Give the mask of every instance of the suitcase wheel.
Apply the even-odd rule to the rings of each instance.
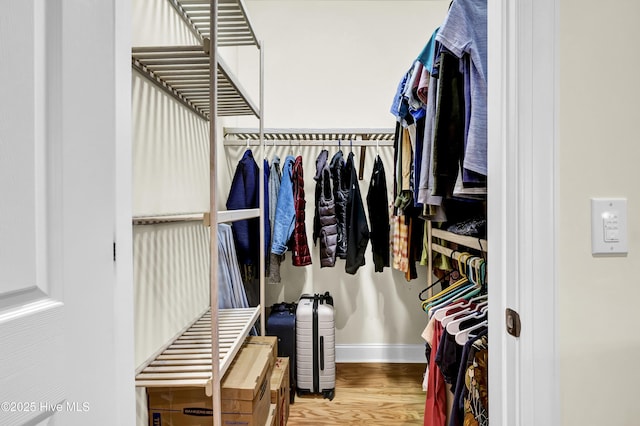
[[[335,389],[330,389],[332,390],[327,390],[323,391],[323,396],[325,399],[329,399],[331,401],[334,399],[335,395]]]

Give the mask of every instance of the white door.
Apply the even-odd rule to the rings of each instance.
[[[65,309],[62,283],[52,276],[58,254],[56,249],[57,237],[52,231],[55,224],[48,220],[49,213],[57,206],[49,204],[50,196],[57,185],[49,167],[47,124],[47,67],[44,6],[41,2],[13,0],[4,2],[0,22],[0,192],[2,199],[0,206],[0,341],[3,348],[0,357],[0,425],[22,424],[30,420],[49,417],[57,405],[64,403],[64,341],[63,318]]]
[[[111,0],[3,0],[0,16],[0,424],[4,426],[21,425],[133,425],[135,417],[133,373],[131,262],[130,169],[129,149],[130,83],[129,22],[118,36],[115,32],[119,16],[128,17],[129,1]],[[120,248],[117,263],[113,252],[116,245]]]

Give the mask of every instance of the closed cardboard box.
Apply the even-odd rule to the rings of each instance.
[[[212,408],[212,398],[206,396],[204,388],[147,388],[149,423],[152,426],[209,426],[213,425]]]
[[[267,345],[244,345],[237,354],[221,383],[221,410],[222,424],[226,426],[263,426],[267,424],[270,407],[270,381],[274,362],[272,349]],[[149,422],[150,426],[213,426],[212,398],[207,396],[204,388],[147,388]]]
[[[245,344],[238,353],[221,382],[221,392],[222,424],[228,426],[262,426],[266,424],[269,413],[270,401],[270,379],[274,362],[272,349],[267,345]]]
[[[278,357],[276,361],[271,378],[271,382],[270,386],[271,390],[271,404],[276,404],[276,426],[285,426],[287,422],[289,414],[290,394],[289,369],[289,358],[285,357]]]

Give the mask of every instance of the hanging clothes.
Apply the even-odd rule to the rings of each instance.
[[[336,256],[342,259],[346,259],[347,255],[347,204],[349,196],[349,178],[345,173],[345,163],[342,151],[340,150],[331,158],[330,167],[333,186],[333,190],[337,222],[337,239]]]
[[[259,207],[259,169],[255,161],[251,149],[246,150],[236,168],[226,204],[228,210],[246,209]],[[232,224],[232,228],[238,257],[238,262],[242,265],[252,266],[254,271],[249,273],[249,278],[257,276],[255,266],[258,265],[259,253],[259,244],[260,226],[258,217],[252,219],[237,221]]]
[[[306,205],[304,187],[302,157],[298,156],[295,160],[292,170],[292,180],[295,215],[295,224],[292,239],[292,261],[294,266],[304,266],[311,265],[312,262],[307,240],[305,220],[305,209]]]
[[[231,226],[226,224],[218,224],[217,228],[218,232],[218,289],[219,287],[218,305],[220,309],[235,308],[245,308],[249,307],[245,290],[238,262],[233,239],[233,234]]]
[[[373,170],[366,199],[371,225],[371,239],[373,260],[376,272],[383,272],[384,267],[390,267],[390,230],[389,207],[387,192],[386,177],[383,163],[380,157],[376,156],[374,163]]]
[[[335,201],[331,186],[331,173],[328,164],[328,150],[322,150],[316,161],[316,174],[314,178],[316,180],[314,228],[314,245],[319,238],[320,242],[320,255],[321,267],[332,267],[335,265],[338,233],[337,220],[335,209]]]
[[[487,419],[487,422],[478,421],[474,424],[472,419],[469,424],[488,425],[488,413],[485,412],[488,407],[488,377],[487,358],[481,353],[476,361],[476,357],[477,351],[473,353],[471,351],[472,346],[476,348],[488,348],[488,330],[486,329],[478,333],[476,337],[471,339],[464,345],[460,363],[450,417],[449,426],[462,426],[468,424],[464,422],[466,406],[470,409],[474,406],[479,415],[479,419]],[[470,392],[474,387],[479,388],[477,393],[473,392],[480,400],[481,404],[471,404],[471,399]],[[474,376],[470,376],[467,374],[469,366],[474,364],[474,360],[476,365],[473,370]],[[465,400],[469,401],[468,406]]]
[[[427,395],[426,396],[424,418],[424,426],[445,426],[446,422],[446,414],[447,410],[446,403],[446,391],[444,378],[439,368],[436,363],[434,354],[437,353],[439,344],[443,331],[442,325],[439,321],[432,319],[435,323],[433,337],[431,344],[431,354],[429,362]]]
[[[293,192],[292,169],[295,159],[293,156],[287,156],[284,162],[282,172],[281,182],[277,200],[274,229],[271,252],[278,255],[283,255],[287,250],[287,245],[295,226],[296,215]]]
[[[274,228],[275,222],[277,202],[282,178],[280,167],[280,158],[275,154],[270,165],[268,184],[269,214],[271,233],[272,238],[269,243],[269,248],[267,252],[269,255],[268,269],[269,273],[269,281],[273,283],[281,283],[280,266],[284,255],[273,254],[271,250],[273,243]]]
[[[354,154],[350,151],[345,167],[345,175],[349,180],[349,195],[347,203],[347,253],[345,271],[350,274],[355,274],[361,266],[365,265],[365,259],[364,255],[370,238],[369,228],[367,223],[356,171],[354,163]]]
[[[469,82],[465,96],[468,100],[469,112],[465,119],[467,132],[464,160],[464,168],[482,175],[487,176],[487,25],[487,0],[456,0],[452,4],[447,16],[436,37],[439,42],[458,58],[464,61],[469,61],[470,65],[463,65],[462,69],[470,74],[464,78]]]
[[[263,183],[264,204],[262,213],[264,218],[264,240],[265,266],[267,269],[262,273],[266,273],[268,269],[269,254],[271,245],[271,234],[272,230],[270,214],[271,206],[268,195],[268,191],[270,172],[269,161],[265,158],[263,161],[263,168],[262,168],[264,176]]]
[[[439,89],[436,104],[437,111],[435,123],[433,146],[433,171],[434,181],[433,194],[447,198],[452,196],[464,149],[464,119],[465,115],[463,77],[459,70],[459,60],[453,55],[443,48],[440,55],[439,82]]]

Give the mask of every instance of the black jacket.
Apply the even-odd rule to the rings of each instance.
[[[342,259],[346,259],[347,255],[347,203],[349,195],[349,177],[345,172],[345,163],[342,151],[338,151],[332,158],[330,164],[330,168],[333,185],[333,190],[335,205],[335,209],[337,221],[337,239],[336,256]]]
[[[354,164],[353,153],[349,153],[345,168],[345,175],[349,180],[349,194],[346,211],[347,215],[347,251],[345,271],[350,274],[355,274],[359,268],[365,264],[365,259],[364,255],[369,241],[370,236],[363,203],[361,196],[357,175]]]
[[[384,267],[390,267],[390,225],[388,200],[385,171],[381,158],[378,155],[375,160],[369,188],[366,199],[371,227],[371,239],[373,258],[376,272],[383,272]]]

